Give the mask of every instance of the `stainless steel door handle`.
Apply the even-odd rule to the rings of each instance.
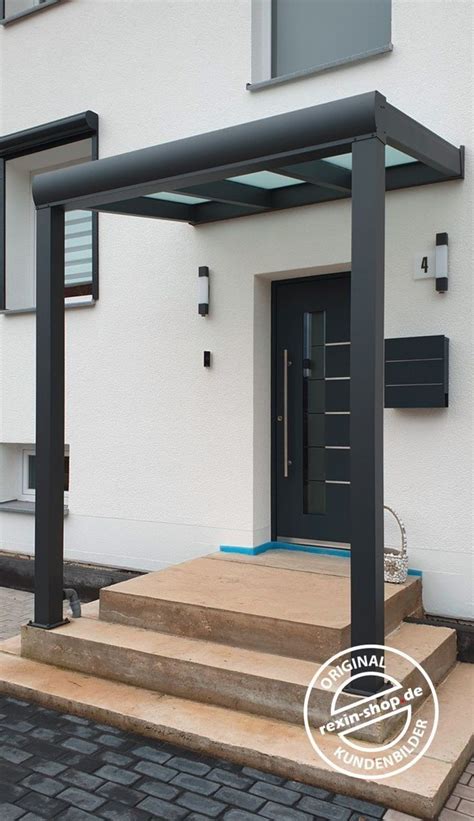
[[[284,371],[283,376],[283,474],[284,478],[288,478],[288,468],[289,464],[288,459],[288,350],[284,348],[283,355],[283,367]]]

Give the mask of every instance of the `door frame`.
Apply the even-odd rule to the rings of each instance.
[[[284,279],[276,279],[271,281],[271,401],[270,405],[271,421],[271,483],[271,540],[276,543],[277,537],[277,522],[276,518],[277,496],[276,468],[277,446],[277,396],[276,385],[277,351],[276,321],[277,317],[276,292],[279,285],[346,278],[351,278],[351,268],[346,269],[348,270],[302,276],[288,277]],[[350,556],[350,548],[341,548],[347,551],[348,556]],[[334,550],[341,549],[335,546]],[[302,540],[301,545],[306,543]]]

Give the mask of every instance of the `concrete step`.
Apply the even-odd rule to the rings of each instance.
[[[62,667],[181,697],[295,723],[302,721],[304,699],[307,688],[319,665],[313,662],[199,640],[86,618],[75,621],[51,631],[43,631],[27,626],[22,628],[22,655],[28,658]],[[387,638],[388,645],[410,653],[420,662],[436,685],[456,661],[456,639],[454,630],[404,623]],[[403,715],[369,725],[354,736],[368,740],[383,740],[396,732],[405,719]],[[311,700],[311,718],[319,724],[324,723],[336,688],[326,690],[321,687]],[[386,671],[406,688],[419,683],[403,658],[390,658]],[[339,706],[349,705],[359,697],[341,694]]]
[[[228,559],[200,558],[103,589],[100,598],[100,616],[102,620],[173,634],[313,661],[322,661],[350,645],[350,580],[347,576],[327,575],[318,571],[320,556],[306,554],[305,570],[276,567],[258,563],[258,556],[250,563]],[[385,584],[385,604],[386,634],[392,632],[406,616],[420,611],[421,605],[421,580],[410,576],[404,585]]]
[[[144,735],[169,741],[209,755],[213,755],[358,798],[376,802],[420,818],[435,818],[472,752],[472,727],[470,723],[474,669],[472,665],[458,664],[439,687],[440,723],[436,736],[427,754],[411,768],[399,775],[377,782],[350,777],[336,772],[313,752],[302,726],[290,724],[225,708],[183,699],[69,670],[65,670],[0,651],[0,690],[12,696],[37,702],[47,707],[58,709]],[[323,746],[337,743],[334,738],[324,737]]]

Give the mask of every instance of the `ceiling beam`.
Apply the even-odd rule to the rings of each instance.
[[[267,190],[244,184],[227,180],[223,180],[178,189],[175,193],[182,193],[187,195],[200,197],[218,202],[234,205],[247,206],[255,210],[266,210],[271,207],[271,199]]]
[[[99,204],[90,209],[99,212],[120,214],[147,218],[164,219],[186,222],[191,222],[193,212],[196,207],[180,203],[164,201],[146,197],[138,197],[127,200],[123,200],[113,203],[109,203]]]
[[[338,191],[347,192],[351,192],[351,171],[329,162],[322,160],[314,160],[309,162],[299,163],[281,168],[273,169],[279,174]]]

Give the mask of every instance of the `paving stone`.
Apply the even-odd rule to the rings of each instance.
[[[98,756],[102,762],[113,764],[120,767],[127,767],[131,764],[133,759],[128,756],[108,750],[98,754]]]
[[[119,736],[110,734],[101,734],[96,740],[98,743],[111,748],[118,748],[123,747],[127,744],[126,739],[120,738]]]
[[[32,754],[24,750],[6,745],[2,745],[0,748],[0,759],[3,759],[14,764],[20,764],[27,760],[33,758]]]
[[[169,784],[163,782],[151,780],[143,780],[136,785],[138,790],[149,795],[171,801],[179,794],[179,790]]]
[[[175,756],[169,760],[166,765],[183,772],[198,776],[204,776],[210,771],[211,767],[200,761]]]
[[[230,809],[223,817],[224,821],[261,821],[262,816],[242,810],[238,809]]]
[[[296,781],[291,780],[285,782],[283,786],[286,788],[294,790],[302,794],[307,795],[324,800],[326,800],[330,798],[332,794],[324,789],[301,783]]]
[[[62,811],[67,810],[67,805],[55,798],[53,798],[36,793],[30,792],[18,801],[18,805],[31,812],[40,815],[48,820],[57,816]]]
[[[460,802],[461,799],[457,796],[455,795],[451,795],[449,799],[446,801],[445,808],[455,810]]]
[[[472,801],[474,801],[474,788],[469,786],[458,783],[453,790],[453,794],[462,798]]]
[[[0,803],[0,818],[4,821],[16,821],[20,816],[24,816],[24,810],[21,808],[13,804],[5,803]]]
[[[65,801],[65,802],[85,811],[92,812],[105,803],[106,799],[100,796],[94,795],[81,789],[74,787],[70,787],[58,795],[58,799]]]
[[[27,739],[27,751],[33,754],[47,759],[56,760],[60,759],[64,753],[64,748],[60,745],[55,745],[48,742],[42,741],[36,739],[30,740]]]
[[[457,809],[458,812],[463,813],[471,817],[474,817],[474,802],[466,799],[462,799]]]
[[[130,751],[131,754],[136,757],[142,759],[146,759],[156,763],[163,764],[171,758],[171,754],[162,750],[156,749],[154,747],[146,746],[139,746]]]
[[[34,725],[26,721],[22,720],[11,720],[6,721],[2,721],[1,729],[5,728],[12,730],[16,732],[25,733],[30,733],[34,729]]]
[[[134,769],[138,773],[150,776],[156,779],[167,782],[179,774],[176,770],[157,764],[151,762],[143,761],[137,764]]]
[[[177,803],[189,809],[211,817],[212,818],[217,818],[226,808],[224,804],[208,797],[190,792],[185,792],[177,798]]]
[[[168,821],[180,821],[185,818],[188,813],[187,810],[157,798],[152,797],[148,797],[138,804],[136,808],[152,814]]]
[[[123,731],[118,728],[111,726],[99,723],[94,723],[92,726],[97,730],[101,732],[103,732],[121,735]]]
[[[62,763],[88,773],[93,773],[101,767],[104,763],[103,755],[101,754],[94,756],[89,756],[67,752],[58,760]]]
[[[34,813],[29,812],[25,815],[22,816],[22,821],[44,821],[43,817]]]
[[[97,744],[79,738],[71,737],[62,742],[62,747],[81,753],[89,755],[95,753],[99,749]]]
[[[83,717],[77,716],[70,714],[61,714],[62,720],[75,724],[86,726],[86,725],[90,725],[90,721]]]
[[[345,821],[349,818],[351,814],[350,810],[341,806],[314,798],[308,796],[304,796],[297,805],[300,810],[307,812],[321,818],[328,819],[332,821]]]
[[[0,726],[0,736],[2,744],[10,745],[15,747],[24,748],[28,742],[28,738],[25,736],[15,732],[5,729]]]
[[[32,737],[39,740],[44,741],[54,742],[59,738],[60,734],[48,728],[44,727],[36,727],[31,733]]]
[[[86,790],[94,791],[104,783],[103,779],[97,777],[97,776],[89,774],[73,768],[71,768],[64,771],[60,776],[61,780],[73,786]]]
[[[359,813],[380,819],[385,813],[385,808],[379,805],[348,796],[336,794],[334,798],[334,803],[347,807]]]
[[[67,769],[66,765],[56,761],[49,761],[43,758],[33,757],[27,762],[27,768],[36,772],[53,778]]]
[[[290,806],[300,799],[300,795],[294,791],[272,784],[261,781],[259,781],[252,786],[248,792],[261,796],[269,801],[274,801],[278,803]]]
[[[38,773],[33,773],[24,778],[20,785],[22,786],[46,796],[51,797],[55,796],[64,789],[64,785],[60,782],[54,779],[42,775]]]
[[[458,809],[454,811],[449,809],[443,809],[438,817],[439,821],[467,821],[468,818],[470,820],[470,816],[464,813],[461,813],[459,806]]]
[[[95,772],[95,775],[100,778],[127,786],[133,784],[140,779],[140,774],[132,772],[117,767],[113,765],[105,765]]]
[[[313,821],[314,816],[291,807],[284,807],[273,802],[268,802],[260,811],[259,815],[274,821]]]
[[[150,818],[150,813],[141,811],[137,808],[126,807],[122,804],[116,804],[113,802],[109,802],[99,809],[94,817],[95,819],[102,818],[106,819],[109,821],[148,821]],[[164,816],[159,817],[164,818]]]
[[[223,785],[213,797],[214,798],[232,806],[235,806],[246,810],[257,811],[265,803],[265,799],[259,796],[249,794],[249,793],[229,787]]]
[[[206,777],[221,784],[241,790],[246,790],[250,788],[255,781],[255,779],[243,775],[239,772],[234,772],[231,770],[226,770],[220,767],[216,767],[209,772]]]
[[[285,779],[275,775],[267,773],[263,773],[253,768],[249,767],[243,767],[241,772],[257,781],[265,781],[272,784],[277,785],[283,785],[285,780]]]
[[[470,776],[472,775],[466,771],[461,774],[461,775],[458,783],[465,784],[469,784],[469,783],[471,779],[472,778],[474,782],[474,776]]]
[[[96,821],[97,816],[89,813],[78,808],[74,807],[69,807],[65,812],[60,815],[60,821]]]
[[[81,738],[87,740],[97,740],[97,733],[94,728],[88,726],[78,725],[70,725],[65,728],[65,734],[69,736]]]
[[[14,784],[21,780],[24,776],[24,772],[23,772],[21,767],[19,767],[7,762],[0,761],[0,782],[4,782]]]
[[[143,793],[131,787],[127,787],[113,782],[106,782],[97,789],[97,794],[103,796],[113,802],[117,802],[129,806],[134,806],[145,797]]]
[[[173,779],[172,784],[180,787],[203,795],[208,796],[217,791],[219,785],[200,777],[194,776],[188,773],[180,773]]]

